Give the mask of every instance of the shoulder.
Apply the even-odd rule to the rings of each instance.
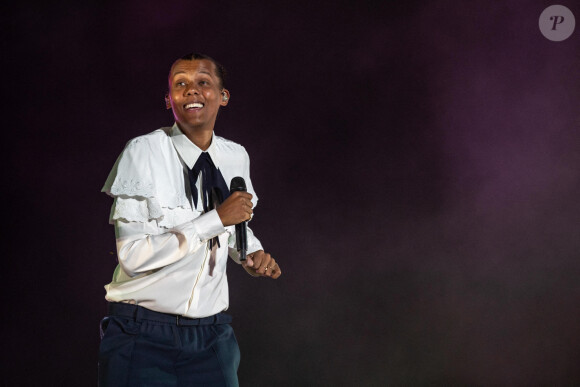
[[[239,155],[247,157],[248,154],[245,148],[241,145],[235,142],[216,135],[214,137],[218,151],[223,152],[230,153],[234,155]]]
[[[136,137],[128,141],[127,146],[125,146],[129,149],[134,148],[147,148],[163,146],[170,145],[171,143],[169,132],[170,128],[160,128],[150,133]]]
[[[136,137],[130,140],[111,171],[102,190],[115,197],[122,195],[131,197],[136,196],[147,198],[156,198],[162,207],[168,207],[183,206],[186,201],[183,188],[183,168],[166,129],[162,128],[147,134]]]
[[[127,143],[120,157],[120,162],[139,170],[144,173],[151,173],[147,171],[154,165],[158,166],[167,164],[171,166],[180,165],[178,159],[173,143],[165,128],[161,128],[150,133],[133,138]]]

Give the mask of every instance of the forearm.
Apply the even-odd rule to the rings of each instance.
[[[204,246],[207,240],[226,231],[214,210],[191,221],[170,229],[159,228],[154,220],[147,223],[116,221],[117,248],[119,263],[127,275],[135,276],[141,273],[161,268],[174,263]]]

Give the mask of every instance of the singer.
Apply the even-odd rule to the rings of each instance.
[[[167,109],[171,109],[175,120],[174,126],[159,129],[129,141],[113,167],[102,190],[115,199],[109,217],[115,229],[118,263],[111,282],[105,286],[110,313],[102,320],[98,375],[100,386],[238,386],[237,371],[240,359],[240,353],[231,325],[231,316],[225,313],[229,304],[226,265],[228,255],[253,276],[277,279],[282,272],[275,259],[263,250],[261,243],[244,223],[250,220],[258,200],[251,183],[249,167],[249,157],[244,147],[216,135],[214,128],[219,109],[228,105],[231,95],[225,87],[225,68],[206,55],[192,53],[175,61],[171,67],[168,79],[168,92],[165,99]],[[247,241],[236,241],[235,225],[244,224]],[[246,190],[228,189],[233,178],[246,183]],[[243,242],[248,259],[241,261],[237,247]]]

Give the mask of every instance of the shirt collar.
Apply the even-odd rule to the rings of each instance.
[[[195,164],[195,163],[203,151],[188,139],[186,135],[180,130],[175,122],[171,130],[171,138],[176,149],[179,154],[190,170]],[[208,152],[215,166],[219,169],[219,160],[217,154],[215,142],[215,135],[212,131],[212,138],[211,143],[206,152]]]

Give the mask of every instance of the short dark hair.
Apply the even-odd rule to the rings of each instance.
[[[177,60],[201,60],[203,59],[211,61],[215,65],[216,69],[216,75],[220,78],[221,84],[221,88],[225,88],[225,83],[227,72],[223,65],[222,65],[214,59],[204,54],[198,53],[190,53],[185,55]]]

